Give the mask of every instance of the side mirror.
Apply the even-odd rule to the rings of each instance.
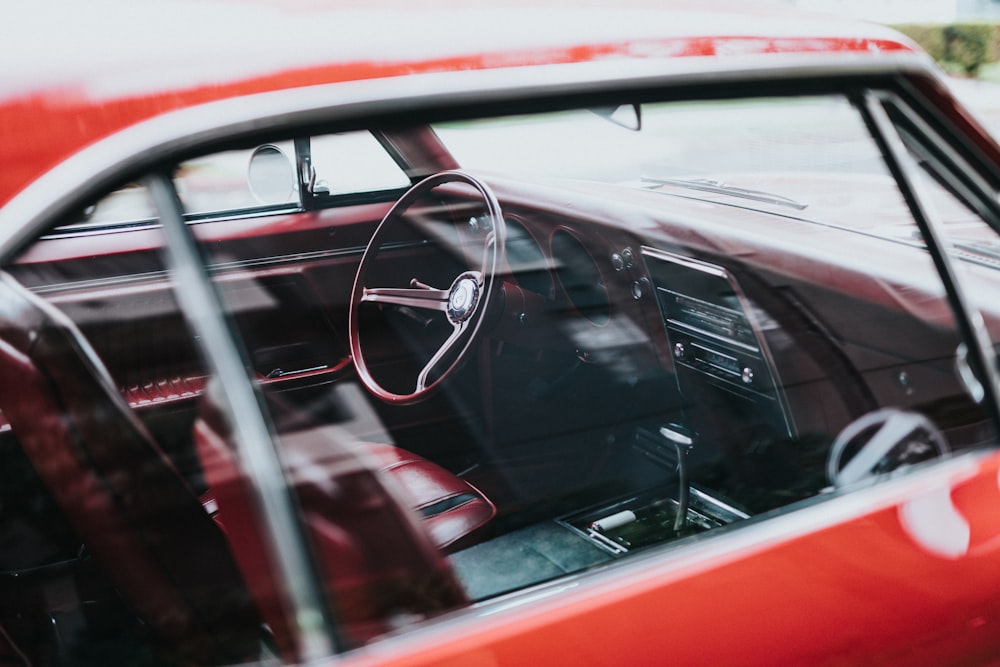
[[[297,184],[295,170],[292,160],[279,148],[273,145],[267,144],[255,149],[249,160],[248,171],[248,186],[254,197],[262,204],[278,204],[288,202],[294,198]]]

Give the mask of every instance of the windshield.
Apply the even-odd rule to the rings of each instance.
[[[741,175],[740,187],[755,187],[754,179],[784,172],[886,174],[879,155],[856,111],[844,97],[820,97],[781,99],[768,98],[727,102],[702,102],[642,105],[642,128],[638,131],[627,129],[599,115],[584,110],[440,125],[434,128],[458,160],[466,168],[515,173],[523,176],[568,178],[610,182],[636,181],[640,178],[718,180],[727,175]]]
[[[905,203],[857,109],[842,96],[807,96],[803,97],[648,104],[641,106],[641,129],[629,129],[610,120],[601,110],[581,110],[440,124],[433,127],[463,169],[501,174],[521,179],[555,179],[605,183],[769,211],[809,222],[849,229],[895,242],[923,245]],[[932,179],[926,179],[937,209],[955,239],[976,240],[980,252],[984,243],[997,247],[981,220]]]

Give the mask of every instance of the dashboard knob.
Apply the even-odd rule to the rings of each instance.
[[[678,359],[684,359],[687,353],[686,348],[684,344],[679,342],[674,345],[673,350],[674,356]]]
[[[626,266],[625,260],[622,255],[616,252],[612,254],[610,258],[612,266],[616,272],[622,271]]]
[[[753,383],[754,377],[754,373],[752,369],[748,367],[744,367],[742,371],[741,378],[743,383],[749,385]]]

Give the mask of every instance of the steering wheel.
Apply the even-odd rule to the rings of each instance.
[[[827,463],[827,476],[832,486],[839,488],[890,473],[899,468],[938,456],[945,456],[950,450],[943,434],[928,418],[917,412],[895,408],[883,408],[862,416],[844,428],[832,445]]]
[[[431,176],[411,187],[390,209],[369,241],[357,272],[350,301],[349,330],[351,354],[357,374],[368,391],[385,402],[397,404],[413,403],[424,398],[439,387],[455,372],[481,334],[485,317],[498,292],[497,269],[503,264],[506,234],[504,220],[497,199],[488,186],[473,176],[461,171],[444,171]],[[362,308],[371,306],[381,309],[393,307],[430,319],[442,319],[450,325],[450,330],[411,381],[412,391],[390,391],[373,374],[365,352],[366,335],[363,331]],[[441,246],[465,266],[444,286],[432,286],[412,274],[402,286],[376,286],[373,282],[397,282],[398,271],[374,277],[376,261],[382,253],[428,242]],[[468,224],[459,229],[452,219],[455,211],[469,206],[465,192],[472,194],[475,214],[467,218]],[[439,265],[428,263],[418,267],[421,273],[439,269]],[[441,202],[454,200],[457,194],[459,203],[452,208]],[[420,239],[405,236],[414,229],[419,230]],[[439,196],[431,191],[445,185]],[[437,277],[440,284],[450,279]],[[408,239],[404,244],[398,240],[401,236]]]

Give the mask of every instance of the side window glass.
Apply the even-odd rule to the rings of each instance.
[[[188,220],[227,218],[269,212],[285,212],[299,208],[302,195],[296,165],[307,153],[311,171],[309,179],[315,206],[323,207],[353,196],[366,200],[386,192],[397,192],[409,186],[411,182],[402,169],[369,131],[357,131],[303,138],[298,142],[280,140],[250,148],[214,153],[187,160],[174,167],[173,181]],[[126,227],[151,222],[156,216],[136,185],[130,183],[87,207],[60,226],[59,231],[72,233]]]
[[[130,183],[103,197],[70,217],[59,229],[70,233],[91,232],[109,228],[149,224],[155,221],[156,213],[151,204],[144,188],[135,183]]]
[[[669,555],[690,542],[861,489],[995,440],[995,427],[955,368],[963,342],[944,288],[903,197],[857,108],[842,95],[645,104],[641,129],[618,126],[585,109],[392,129],[412,151],[444,145],[466,170],[439,174],[396,196],[408,180],[370,131],[310,139],[311,164],[330,195],[379,192],[397,197],[340,198],[328,210],[302,210],[282,185],[295,147],[262,137],[262,149],[212,154],[167,166],[177,199],[154,204],[140,183],[106,194],[52,236],[42,236],[0,271],[0,458],[0,544],[27,545],[0,553],[0,625],[27,656],[72,661],[242,663],[270,655],[299,660],[301,636],[283,582],[318,575],[313,590],[338,624],[339,648],[358,647],[476,603],[485,605],[570,575],[612,568],[636,554]],[[180,216],[191,222],[223,210],[240,214],[184,228],[219,302],[196,316],[225,320],[238,346],[237,380],[221,372],[186,297],[201,283],[175,284],[162,222]],[[959,199],[937,189],[951,247],[973,278],[993,272],[992,236]],[[289,521],[313,564],[290,572],[266,499],[290,500]],[[251,416],[264,418],[265,472],[276,482],[265,493],[240,427]],[[234,415],[234,384],[258,403]],[[254,152],[264,160],[258,183],[245,172]],[[975,297],[996,330],[986,292]]]
[[[175,167],[174,183],[188,219],[227,217],[271,210],[285,210],[299,207],[298,180],[293,166],[295,153],[293,142],[280,141],[250,149],[227,151],[203,156],[183,162]],[[65,221],[56,229],[58,233],[83,233],[125,229],[155,223],[157,215],[143,189],[135,183],[130,183],[96,201]]]
[[[479,172],[433,177],[391,206],[356,205],[324,256],[285,252],[284,223],[255,240],[198,235],[267,405],[334,608],[344,616],[352,642],[369,642],[386,629],[373,618],[421,618],[543,584],[564,575],[612,566],[630,555],[682,545],[690,537],[753,522],[904,474],[911,468],[992,442],[994,427],[956,373],[955,360],[963,341],[933,261],[919,240],[917,226],[857,108],[840,96],[648,105],[639,132],[608,124],[587,110],[448,124],[433,130],[459,158],[475,145],[475,167],[507,173],[502,198]],[[344,600],[372,594],[366,587],[344,589],[336,563],[352,563],[377,581],[400,553],[435,574],[438,597],[423,597],[406,588],[367,618],[340,607]],[[341,511],[365,503],[341,501],[325,483],[349,470],[382,486],[397,502],[393,512],[368,518],[409,545],[371,537]],[[614,155],[614,170],[572,159],[569,172],[552,171],[567,136],[577,136],[576,156]],[[275,262],[244,261],[243,245],[271,248]],[[328,345],[346,330],[351,363]],[[220,496],[220,518],[236,497],[231,489]],[[224,439],[205,434],[227,456]],[[707,132],[714,150],[698,152]],[[364,561],[368,548],[386,561]],[[368,464],[344,468],[355,455]],[[550,157],[538,174],[538,152]]]
[[[358,131],[312,137],[310,146],[312,163],[315,170],[314,192],[319,196],[369,193],[404,188],[410,184],[406,175],[374,137],[368,131]]]
[[[174,176],[175,187],[187,213],[192,216],[224,213],[275,205],[296,205],[298,201],[298,181],[294,167],[295,153],[292,141],[281,141],[251,149],[221,152],[186,161],[177,167]]]

